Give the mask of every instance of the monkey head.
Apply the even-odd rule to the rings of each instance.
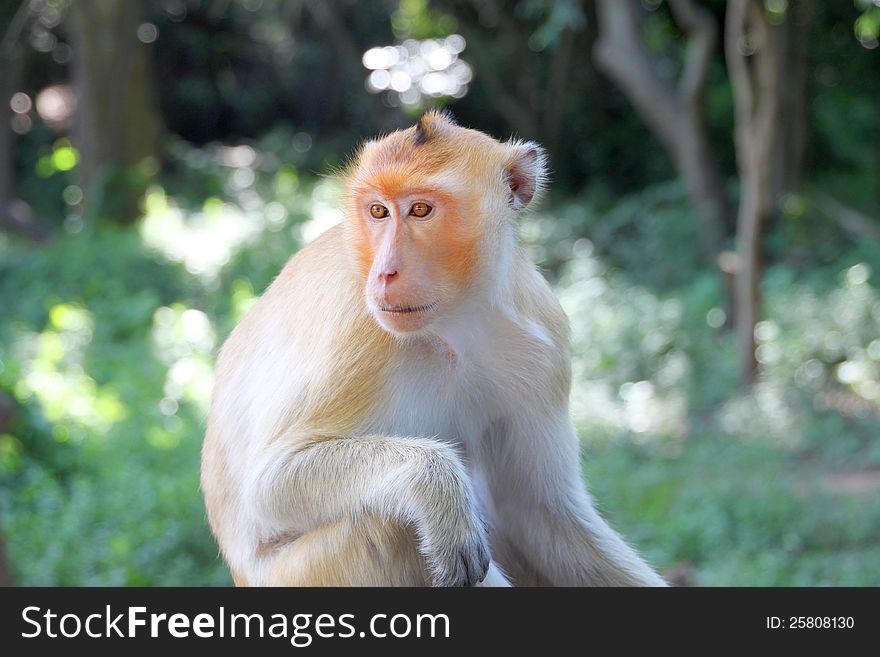
[[[486,298],[505,280],[505,268],[516,247],[516,214],[528,206],[540,191],[545,175],[544,151],[535,143],[518,141],[500,142],[477,131],[458,126],[443,112],[428,111],[415,126],[366,143],[351,161],[346,186],[346,229],[357,267],[364,280],[367,306],[381,327],[397,335],[417,332],[460,309],[467,300]]]

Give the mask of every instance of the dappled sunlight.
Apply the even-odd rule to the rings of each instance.
[[[126,417],[126,410],[114,391],[108,387],[99,386],[83,369],[84,351],[91,341],[94,329],[92,317],[87,310],[72,304],[57,304],[50,309],[48,327],[41,332],[24,335],[13,348],[24,372],[15,388],[16,397],[23,401],[34,398],[39,402],[47,420],[56,424],[54,435],[58,442],[82,439],[86,434],[84,430],[105,435],[114,424]]]
[[[42,178],[48,178],[58,172],[64,172],[72,170],[77,164],[79,160],[79,154],[68,139],[59,139],[53,145],[52,150],[39,158],[36,164],[35,170],[38,176]]]
[[[206,314],[178,303],[168,307],[164,306],[158,309],[153,316],[152,339],[157,357],[169,367],[163,390],[164,396],[159,403],[160,412],[167,417],[175,416],[182,401],[193,403],[203,415],[207,410],[213,383],[213,360],[216,337],[212,324]]]
[[[650,291],[633,286],[628,288],[595,257],[591,244],[585,240],[575,246],[575,257],[560,282],[558,294],[571,322],[573,366],[572,412],[576,423],[583,427],[598,428],[607,432],[629,431],[646,439],[653,434],[679,436],[684,434],[688,410],[685,383],[689,368],[689,360],[685,352],[672,346],[681,327],[681,303],[674,299],[662,300]]]
[[[245,279],[238,279],[233,282],[231,290],[231,317],[234,322],[239,322],[252,307],[256,302],[258,298],[254,291],[253,287],[249,281]]]
[[[880,412],[880,328],[880,291],[870,284],[870,268],[864,263],[859,263],[839,272],[839,284],[821,295],[805,284],[798,284],[784,295],[776,294],[767,299],[774,320],[759,323],[755,329],[759,345],[758,352],[767,378],[793,382],[799,388],[820,400],[829,387],[867,402],[855,407],[872,408],[874,413]]]
[[[572,246],[573,257],[559,281],[558,294],[572,324],[573,385],[572,402],[574,419],[588,437],[629,432],[634,442],[688,434],[689,416],[711,388],[725,386],[725,373],[732,369],[732,335],[723,332],[724,312],[716,306],[701,312],[692,303],[635,284],[597,258],[591,241],[579,240]],[[870,268],[863,262],[840,271],[839,284],[824,291],[806,283],[775,285],[772,271],[766,295],[768,318],[756,324],[757,357],[761,366],[761,380],[751,389],[728,395],[711,413],[721,431],[743,440],[765,439],[787,448],[800,446],[808,429],[820,440],[836,441],[835,430],[822,431],[816,414],[831,412],[858,418],[880,417],[880,292],[870,284]],[[694,358],[701,359],[700,372],[712,363],[712,352],[694,353],[694,331],[714,330],[720,347],[705,378],[696,375]],[[542,235],[540,217],[524,227],[524,238]],[[703,329],[688,323],[701,318]]]
[[[45,88],[38,93],[34,104],[41,119],[51,126],[59,129],[69,126],[73,116],[77,100],[73,91],[69,85],[53,85]]]
[[[452,34],[442,39],[406,39],[397,45],[371,48],[364,53],[362,59],[363,66],[371,71],[365,85],[371,93],[383,93],[388,104],[415,107],[424,107],[426,100],[446,97],[461,98],[465,96],[473,76],[471,66],[460,57],[466,46],[465,40],[461,35]]]
[[[342,221],[343,216],[340,199],[341,193],[341,186],[339,182],[330,179],[326,179],[316,184],[311,196],[311,218],[303,223],[299,228],[299,235],[303,243],[308,243],[312,241],[328,229]]]
[[[787,389],[782,382],[765,380],[755,384],[752,390],[734,396],[725,402],[718,413],[721,429],[732,436],[745,440],[769,438],[777,444],[787,447],[795,446],[800,442],[803,417],[799,416],[786,397]]]
[[[169,260],[181,263],[188,272],[207,285],[215,284],[227,264],[245,249],[252,247],[269,234],[281,231],[290,223],[290,235],[296,244],[306,244],[342,219],[340,181],[334,178],[321,178],[306,186],[301,185],[296,168],[288,164],[281,165],[267,173],[260,169],[265,159],[252,147],[244,145],[226,147],[214,144],[208,154],[189,149],[182,154],[188,165],[198,168],[220,167],[219,175],[224,179],[225,200],[215,197],[204,199],[199,210],[188,212],[160,186],[154,186],[148,191],[143,200],[144,215],[140,225],[140,233],[145,246]]]
[[[255,240],[266,227],[267,219],[261,207],[247,210],[216,198],[210,198],[206,200],[201,211],[188,215],[166,196],[162,188],[154,187],[147,193],[144,203],[145,214],[140,229],[144,244],[170,260],[182,263],[188,272],[207,282],[214,280],[233,255],[245,245]]]

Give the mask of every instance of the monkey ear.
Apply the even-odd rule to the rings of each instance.
[[[546,176],[546,153],[542,147],[533,142],[512,141],[507,144],[507,155],[505,163],[505,175],[507,184],[510,190],[509,203],[514,210],[521,210],[528,206],[534,198],[540,194],[543,188]]]

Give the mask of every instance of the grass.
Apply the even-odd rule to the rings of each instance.
[[[623,443],[585,449],[585,472],[593,492],[609,520],[675,583],[683,585],[786,586],[816,585],[853,586],[880,586],[880,477],[861,477],[858,486],[846,487],[847,476],[857,476],[820,462],[806,460],[778,446],[709,435],[687,441],[675,455],[661,455],[656,448]]]

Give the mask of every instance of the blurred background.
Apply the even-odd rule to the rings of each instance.
[[[514,135],[540,141],[549,149],[554,186],[540,209],[524,218],[520,232],[572,319],[575,380],[571,403],[584,443],[584,470],[605,514],[673,582],[683,585],[880,585],[880,0],[379,0],[1,0],[0,22],[0,582],[27,585],[230,585],[206,524],[198,484],[198,457],[218,345],[293,252],[340,218],[339,182],[329,175],[363,138],[409,125],[427,106],[449,106],[460,123],[505,138]]]

